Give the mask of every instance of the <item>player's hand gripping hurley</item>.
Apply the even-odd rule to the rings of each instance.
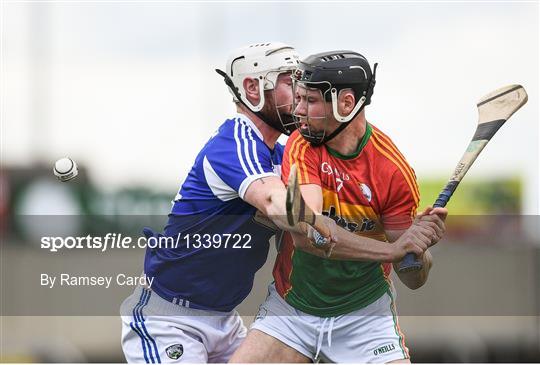
[[[324,224],[322,220],[322,216],[314,213],[312,209],[308,206],[306,204],[301,193],[298,178],[297,166],[294,163],[291,167],[288,179],[288,183],[286,199],[286,208],[288,224],[294,226],[301,222],[307,223],[315,229],[313,232],[313,246],[320,248],[324,248],[329,242],[329,238],[331,234],[329,227]]]
[[[494,91],[483,97],[477,104],[479,115],[478,126],[475,133],[464,154],[447,184],[438,197],[433,207],[445,207],[456,188],[480,153],[490,140],[504,123],[519,109],[527,102],[528,98],[526,91],[521,85],[510,85]],[[409,253],[404,258],[399,268],[399,272],[408,272],[422,269],[422,262],[413,254]]]

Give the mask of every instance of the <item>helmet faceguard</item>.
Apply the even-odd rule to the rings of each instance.
[[[329,141],[342,131],[363,109],[366,105],[370,104],[375,84],[375,75],[377,64],[375,64],[373,74],[366,58],[356,52],[348,51],[333,51],[313,55],[300,62],[292,76],[293,80],[294,100],[297,101],[297,92],[302,88],[306,90],[319,90],[324,102],[331,102],[332,117],[341,124],[336,130],[327,135],[326,128],[313,134],[309,121],[315,118],[322,119],[322,116],[314,117],[308,114],[303,116],[296,113],[297,105],[293,105],[294,110],[293,115],[304,138],[317,146]],[[349,114],[344,116],[338,113],[338,97],[343,90],[352,90],[354,94],[356,103],[353,109]],[[328,123],[329,113],[326,113],[326,126]]]
[[[299,58],[298,54],[293,47],[277,42],[269,42],[271,43],[256,44],[241,48],[234,51],[227,61],[226,73],[220,70],[215,70],[223,77],[235,101],[243,104],[273,128],[289,135],[295,128],[295,124],[289,113],[280,112],[280,110],[291,108],[291,104],[277,105],[277,100],[275,96],[275,91],[279,75],[283,73],[291,72],[296,68]],[[252,104],[246,96],[246,92],[243,83],[246,78],[257,79],[259,86],[259,101],[257,105]],[[274,104],[265,109],[266,98],[265,91],[272,91]]]
[[[330,93],[331,85],[325,81],[313,83],[307,83],[300,81],[293,80],[293,118],[300,133],[308,141],[314,145],[321,145],[327,136],[328,123],[330,119],[331,111],[326,102],[327,98],[326,95]],[[318,101],[320,103],[313,103]]]

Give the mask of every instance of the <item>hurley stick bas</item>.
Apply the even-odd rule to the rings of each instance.
[[[477,104],[478,112],[479,116],[477,129],[463,156],[457,165],[452,176],[445,187],[439,195],[433,206],[434,207],[445,207],[454,192],[463,178],[478,156],[490,140],[508,119],[527,102],[528,98],[526,91],[521,85],[509,85],[496,90],[484,96]],[[408,272],[422,269],[422,263],[414,254],[410,253],[405,256],[399,267],[399,272]]]
[[[323,237],[329,237],[330,235],[329,228],[323,223],[320,215],[315,214],[311,208],[306,204],[301,193],[298,178],[297,165],[293,164],[290,169],[288,181],[286,200],[286,208],[288,224],[294,226],[300,222],[306,223],[312,226],[316,230],[319,235],[316,236],[316,244],[323,245],[326,243]]]

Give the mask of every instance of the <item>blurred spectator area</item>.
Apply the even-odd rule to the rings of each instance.
[[[144,216],[146,221],[155,217],[159,218],[159,225],[164,223],[163,217],[169,213],[172,199],[175,194],[176,186],[165,192],[151,190],[145,187],[129,187],[114,191],[99,190],[89,179],[85,166],[79,166],[79,175],[73,180],[63,183],[57,180],[52,171],[52,166],[39,165],[32,168],[12,167],[3,167],[0,173],[0,201],[1,231],[3,243],[26,244],[32,237],[32,228],[27,225],[29,216],[69,216],[73,227],[66,227],[66,233],[75,234],[95,234],[119,229],[133,233],[139,233],[141,227],[125,219],[121,219],[123,226],[118,225],[120,216]]]
[[[39,165],[32,168],[12,167],[3,167],[0,173],[0,215],[1,219],[0,232],[9,243],[24,244],[28,241],[31,230],[24,216],[53,215],[72,216],[71,233],[95,234],[101,232],[106,232],[114,227],[135,234],[140,232],[139,221],[132,219],[119,221],[119,216],[139,216],[151,221],[147,225],[163,226],[164,221],[163,217],[169,213],[172,199],[178,187],[172,185],[168,191],[157,191],[144,187],[128,187],[113,191],[101,190],[92,183],[84,166],[79,166],[79,175],[75,180],[65,183],[58,182],[52,172],[52,167]],[[538,226],[535,217],[521,216],[523,191],[521,179],[517,178],[501,178],[482,181],[463,181],[449,203],[448,237],[472,244],[504,243],[515,244],[515,242],[538,243]],[[419,182],[421,196],[420,209],[432,204],[447,182],[441,179],[424,179]]]

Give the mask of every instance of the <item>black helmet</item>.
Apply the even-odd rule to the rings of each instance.
[[[351,88],[354,91],[357,103],[365,97],[361,107],[370,104],[374,89],[375,83],[375,72],[372,73],[371,68],[366,58],[357,52],[351,51],[331,51],[312,55],[301,61],[293,74],[294,79],[303,83],[310,87],[314,87],[320,89],[325,97],[325,101],[332,101],[332,93],[338,94],[343,89]],[[354,114],[347,121],[353,118],[361,109],[353,112]],[[376,71],[377,63],[374,69]],[[341,121],[340,118],[335,118]]]
[[[331,51],[316,54],[308,57],[300,62],[295,72],[295,78],[299,81],[305,82],[306,84],[324,82],[329,83],[331,88],[335,88],[338,92],[343,89],[348,88],[353,89],[357,98],[366,97],[365,105],[369,105],[375,84],[375,78],[372,72],[369,64],[366,58],[360,54],[352,51]],[[312,86],[320,88],[329,84],[313,84]],[[326,93],[326,100],[331,102],[331,95]],[[322,89],[323,95],[327,90]],[[300,79],[296,78],[300,75]]]
[[[297,69],[293,73],[293,81],[306,86],[306,87],[319,89],[323,94],[325,101],[332,102],[333,114],[337,121],[343,123],[332,134],[319,139],[318,143],[310,139],[313,144],[321,144],[328,141],[334,137],[345,128],[348,124],[366,105],[370,104],[375,84],[375,75],[377,64],[375,64],[373,74],[367,59],[359,53],[352,51],[331,51],[312,55],[299,62]],[[337,104],[337,99],[339,92],[344,89],[353,89],[356,100],[356,106],[348,116],[342,116],[338,113]]]

